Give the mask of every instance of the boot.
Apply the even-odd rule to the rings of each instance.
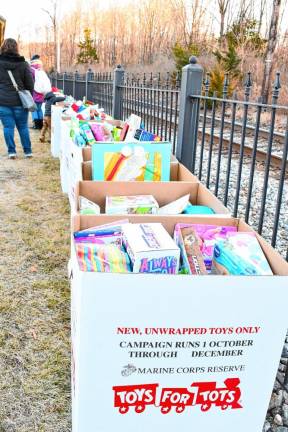
[[[44,124],[43,127],[41,131],[41,134],[39,138],[40,142],[45,143],[46,132],[47,130],[47,126],[44,120]]]

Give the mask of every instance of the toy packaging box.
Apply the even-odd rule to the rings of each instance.
[[[141,117],[138,116],[134,114],[131,114],[125,123],[128,127],[124,129],[126,129],[126,133],[124,137],[124,140],[129,142],[130,141],[136,141],[136,139],[134,137],[136,130],[140,128],[141,126]]]
[[[106,205],[105,209],[107,214],[156,214],[159,208],[158,203],[152,195],[135,195],[131,196],[106,196]]]
[[[180,250],[161,223],[150,223],[140,224],[135,223],[124,225],[122,230],[123,236],[123,242],[132,262],[134,273],[159,273],[174,274],[178,273]]]
[[[227,235],[226,239],[223,239],[216,242],[214,250],[214,254],[212,272],[223,275],[272,275],[272,272],[265,256],[254,234],[255,233],[234,233],[232,232]]]
[[[181,253],[181,266],[180,273],[187,274],[199,275],[203,275],[207,274],[207,272],[202,254],[200,248],[200,246],[197,235],[195,231],[192,227],[187,227],[179,230],[178,234],[177,243],[180,249]]]
[[[167,142],[156,143],[154,142],[144,142],[140,143],[128,142],[124,144],[115,142],[113,143],[99,143],[92,146],[92,172],[93,180],[103,181],[169,181],[170,177],[170,169],[171,143]]]

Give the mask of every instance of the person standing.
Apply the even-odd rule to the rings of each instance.
[[[45,95],[44,99],[45,103],[45,111],[43,127],[41,131],[40,140],[40,142],[45,143],[46,137],[46,133],[48,130],[49,137],[48,139],[50,143],[51,138],[51,121],[52,109],[52,105],[54,105],[58,102],[62,102],[66,99],[65,96],[57,96],[51,91],[46,94]]]
[[[43,126],[43,116],[42,105],[44,101],[44,95],[41,93],[39,93],[34,90],[33,93],[33,99],[36,105],[37,109],[36,111],[32,112],[33,128],[33,129],[37,129],[41,130]],[[35,79],[36,71],[44,70],[43,69],[42,60],[41,62],[40,57],[37,53],[36,55],[32,56],[30,63],[32,75],[35,83]]]
[[[13,38],[9,38],[3,41],[0,51],[0,119],[3,125],[4,132],[4,136],[8,151],[8,158],[15,159],[17,155],[14,137],[15,125],[18,130],[25,157],[29,158],[33,157],[28,125],[28,111],[23,108],[18,94],[13,85],[8,73],[10,69],[18,86],[19,90],[27,90],[33,93],[34,84],[32,75],[29,64],[25,61],[24,57],[19,55],[18,46],[17,42]]]

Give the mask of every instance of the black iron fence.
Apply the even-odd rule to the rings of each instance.
[[[173,143],[173,152],[181,162],[200,178],[224,203],[235,217],[242,217],[249,223],[288,259],[288,193],[287,170],[288,135],[288,106],[281,106],[277,104],[281,85],[278,73],[273,84],[271,104],[262,104],[261,97],[252,102],[253,88],[251,74],[247,76],[241,96],[231,92],[228,77],[224,78],[222,95],[218,94],[210,87],[209,77],[203,78],[203,70],[193,57],[190,64],[183,68],[181,80],[178,75],[128,74],[119,66],[113,73],[94,73],[90,70],[85,74],[57,74],[52,76],[52,82],[66,94],[70,94],[77,99],[87,98],[97,103],[116,118],[125,119],[132,113],[137,114],[142,117],[146,129]]]

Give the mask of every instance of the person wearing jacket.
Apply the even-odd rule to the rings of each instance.
[[[36,105],[37,109],[36,111],[32,112],[33,128],[33,129],[37,129],[41,130],[43,126],[43,116],[42,105],[44,101],[44,95],[40,93],[39,93],[34,90],[33,93],[33,99]],[[43,67],[41,59],[40,61],[40,56],[36,54],[36,55],[32,56],[30,63],[31,70],[34,82],[35,82],[35,78],[36,70],[41,70]]]
[[[19,90],[27,90],[33,93],[34,83],[29,64],[25,61],[24,57],[19,55],[17,42],[13,38],[9,38],[3,41],[0,51],[0,119],[3,125],[4,132],[4,136],[8,151],[8,156],[11,160],[16,158],[16,148],[14,138],[15,125],[18,130],[25,157],[32,158],[32,152],[31,143],[28,126],[28,111],[23,108],[19,96],[12,83],[8,73],[10,69],[18,86]]]
[[[45,109],[43,126],[40,137],[40,142],[44,143],[46,138],[46,133],[48,129],[49,132],[49,136],[50,138],[51,130],[51,119],[52,105],[54,105],[58,102],[61,102],[65,100],[65,97],[59,96],[58,97],[51,91],[46,94],[44,99],[45,103]]]

